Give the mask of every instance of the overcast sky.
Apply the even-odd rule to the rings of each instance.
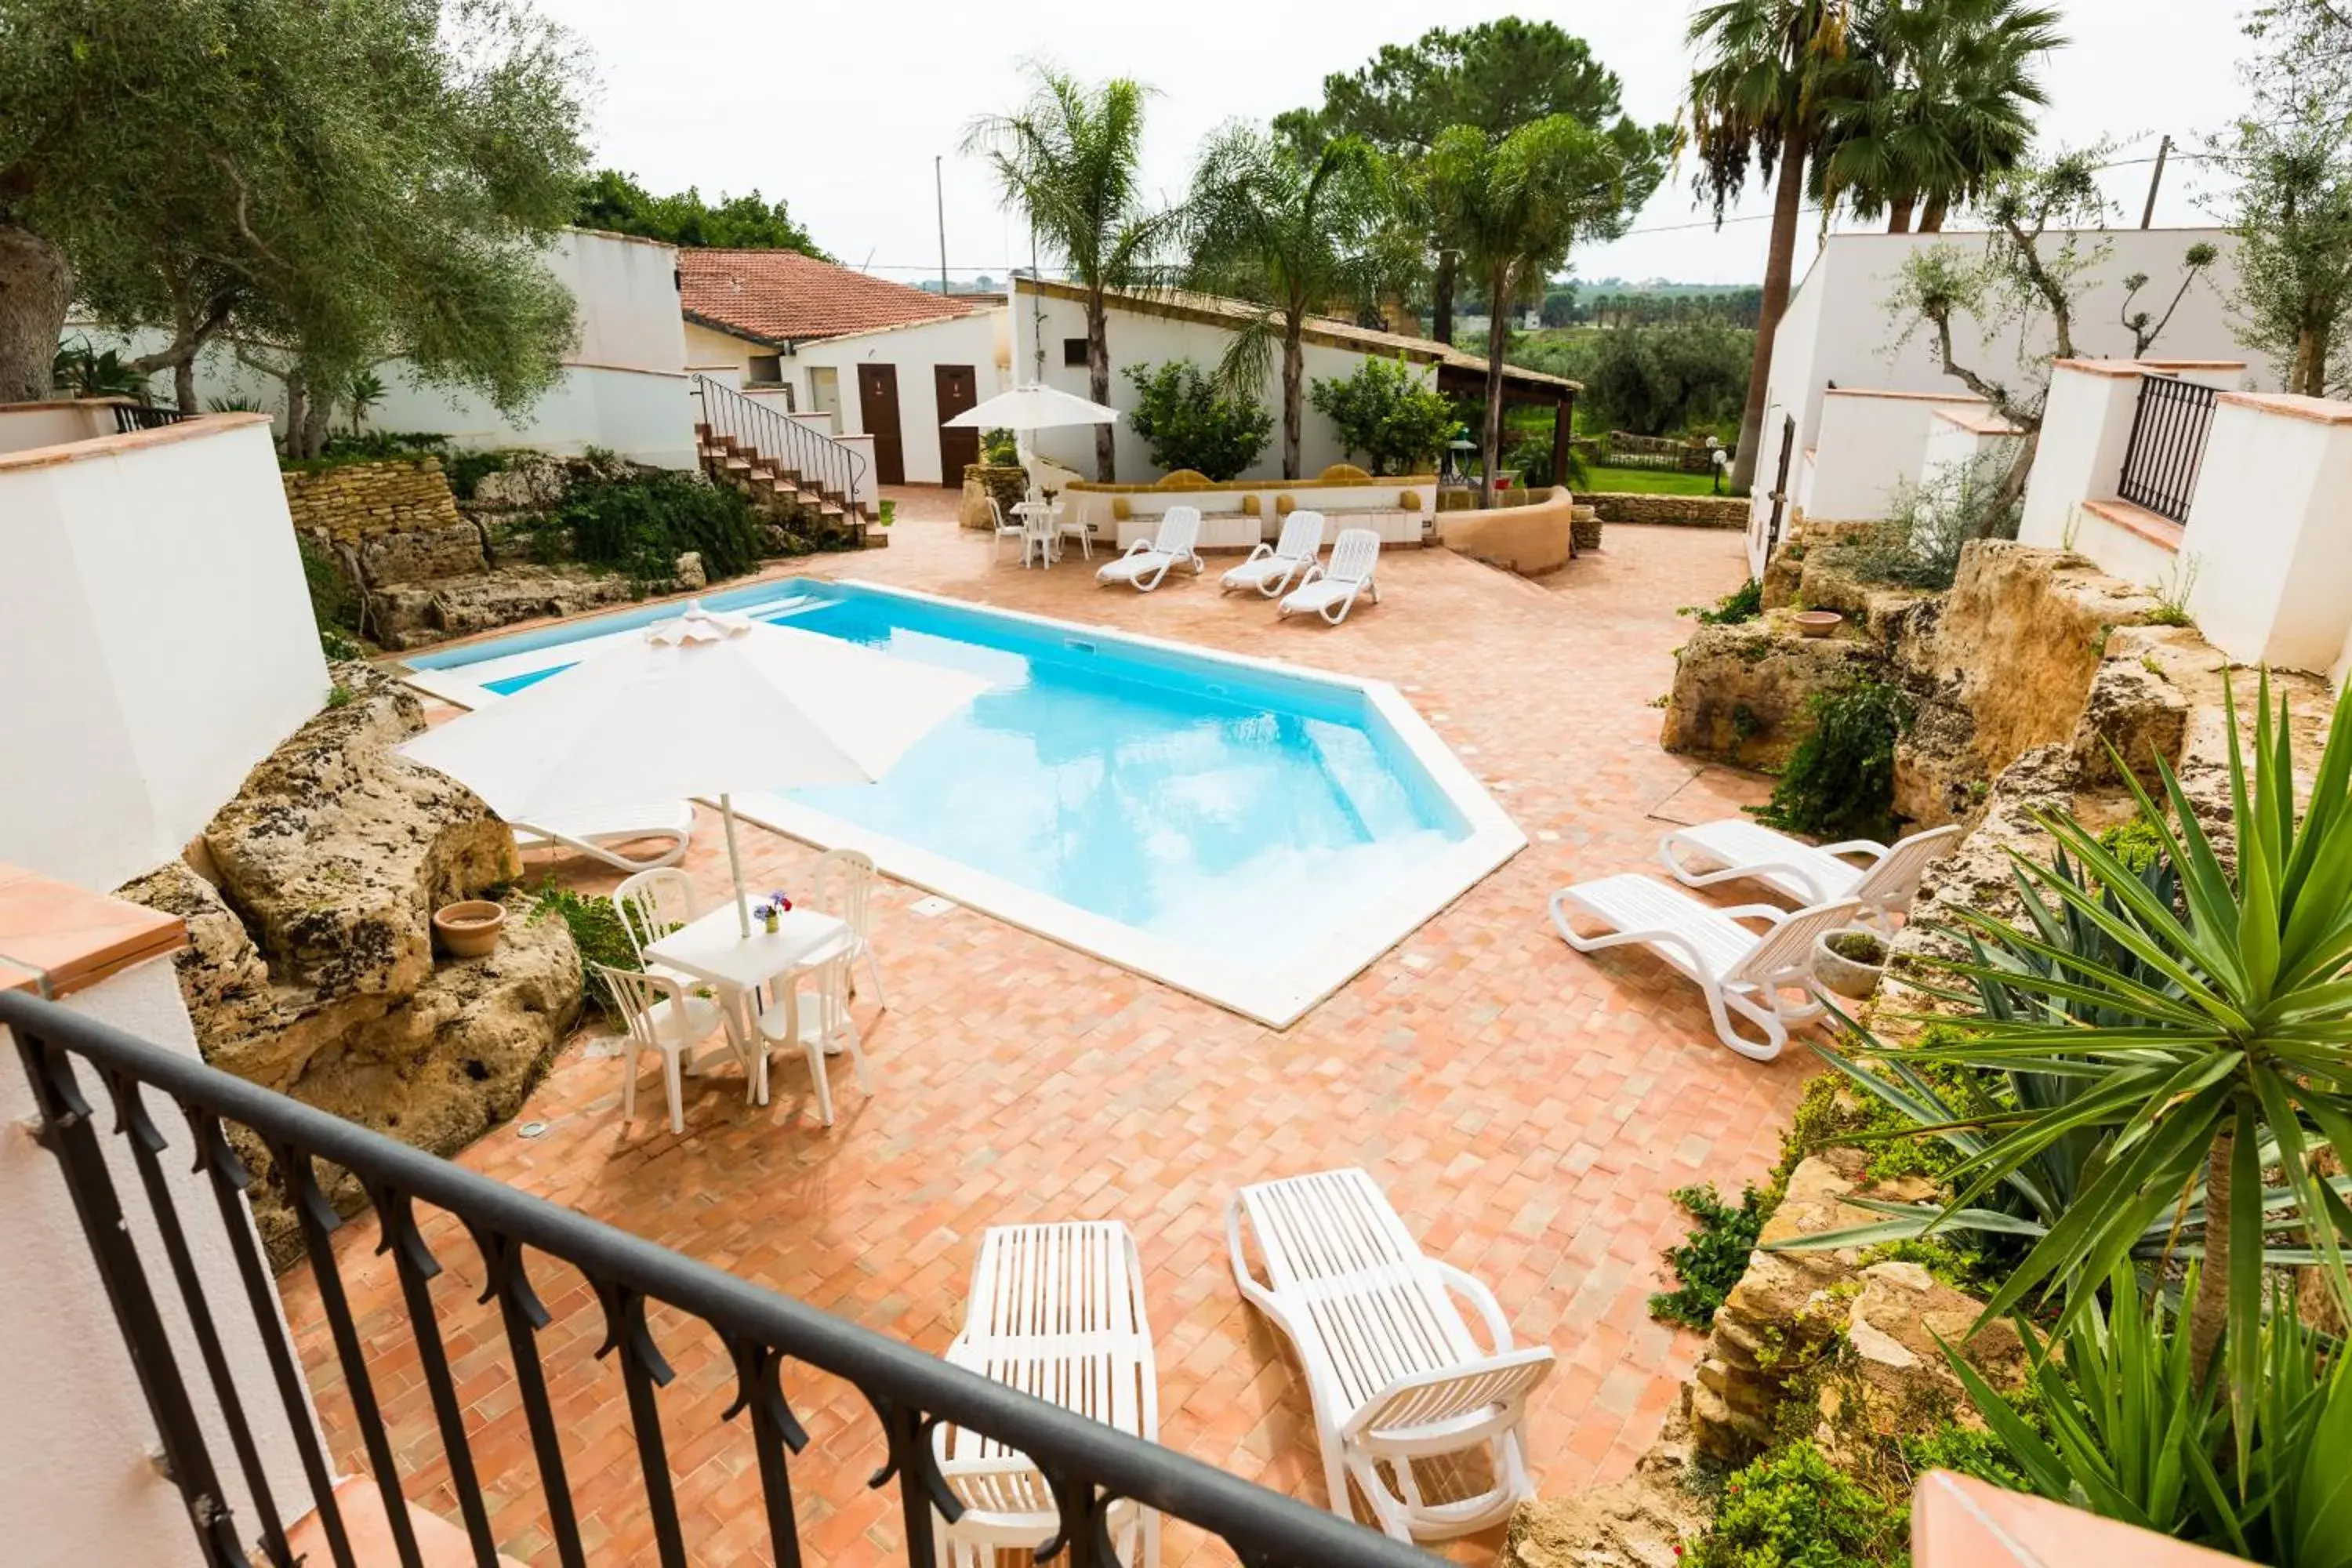
[[[1171,197],[1181,192],[1202,139],[1220,123],[1318,101],[1322,77],[1362,64],[1380,45],[1516,11],[1580,34],[1622,80],[1627,109],[1645,121],[1671,121],[1688,71],[1681,0],[1498,5],[1426,0],[1195,0],[1144,5],[1111,0],[1018,0],[1008,5],[888,0],[814,5],[761,0],[698,0],[691,7],[632,0],[541,0],[593,53],[600,79],[592,133],[598,162],[632,172],[656,191],[698,185],[706,196],[752,189],[781,199],[842,262],[908,282],[938,275],[940,248],[932,159],[943,154],[948,262],[958,277],[1028,262],[1027,235],[1003,209],[984,167],[955,150],[973,115],[1014,107],[1023,96],[1022,61],[1046,57],[1087,79],[1130,74],[1154,89],[1145,142],[1149,182]],[[2242,97],[2231,67],[2242,52],[2235,0],[2061,0],[2072,45],[2048,58],[2044,138],[2074,145],[2108,134],[2126,143],[2118,158],[2147,160],[2163,132],[2189,142],[2229,120]],[[1579,277],[1753,282],[1761,279],[1768,202],[1757,191],[1718,232],[1694,205],[1687,166],[1670,175],[1624,239],[1580,252],[1570,263]],[[2202,223],[2197,165],[2174,161],[2156,207],[2158,225]],[[2137,222],[2149,171],[2146,161],[2112,170],[2110,193]]]

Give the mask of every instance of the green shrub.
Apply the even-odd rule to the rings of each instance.
[[[1842,687],[1817,692],[1807,704],[1816,726],[1792,751],[1767,805],[1754,810],[1759,820],[1773,826],[1825,839],[1893,838],[1895,826],[1892,814],[1894,747],[1908,712],[1908,700],[1898,687],[1864,678]]]
[[[319,633],[322,654],[331,662],[341,662],[365,658],[365,650],[362,645],[353,637],[334,627],[322,627]]]
[[[1759,580],[1751,577],[1740,586],[1725,595],[1712,606],[1685,606],[1677,613],[1691,616],[1703,625],[1733,625],[1753,621],[1762,614],[1762,585]]]
[[[1780,1192],[1762,1193],[1753,1184],[1745,1187],[1738,1208],[1724,1205],[1715,1186],[1710,1182],[1679,1189],[1671,1195],[1696,1222],[1685,1243],[1665,1253],[1682,1280],[1676,1290],[1652,1295],[1648,1304],[1652,1317],[1680,1322],[1702,1332],[1711,1328],[1717,1311],[1746,1269],[1764,1222],[1780,1201]]]
[[[674,576],[676,558],[689,551],[700,552],[706,574],[715,580],[753,571],[761,558],[761,535],[748,501],[738,492],[681,473],[652,472],[615,479],[575,480],[560,508],[542,526],[541,541],[568,532],[574,560],[624,572],[640,583],[666,583]]]
[[[1904,1554],[1908,1510],[1902,1503],[1883,1500],[1830,1464],[1812,1442],[1801,1441],[1778,1448],[1729,1477],[1712,1528],[1690,1546],[1684,1562],[1691,1568],[1843,1568],[1893,1562]]]
[[[1433,464],[1458,426],[1449,399],[1420,380],[1402,361],[1369,358],[1349,377],[1315,379],[1308,393],[1312,406],[1330,418],[1351,461],[1361,453],[1375,475],[1414,473]]]
[[[1270,439],[1274,426],[1273,413],[1256,400],[1235,397],[1222,391],[1190,361],[1171,361],[1157,366],[1137,364],[1125,371],[1138,393],[1138,405],[1129,416],[1130,426],[1148,442],[1152,462],[1165,470],[1192,469],[1217,481],[1229,480],[1255,462]]]
[[[359,628],[361,598],[331,547],[306,534],[297,533],[297,544],[315,622],[326,657],[331,660],[362,658],[362,650],[352,636]]]
[[[505,469],[509,465],[509,454],[502,451],[467,449],[453,453],[445,461],[445,468],[453,496],[461,500],[473,499],[482,478]]]
[[[623,971],[638,968],[639,956],[610,899],[579,894],[549,882],[539,891],[529,918],[533,921],[551,916],[562,920],[584,964],[600,964]],[[615,1013],[614,1001],[601,976],[586,969],[586,995],[591,1004],[610,1016]]]
[[[1936,590],[1952,586],[1963,546],[1975,539],[2015,539],[2022,511],[2019,497],[2002,498],[2011,454],[1990,451],[1966,463],[1946,467],[1921,484],[1898,486],[1885,521],[1841,546],[1840,561],[1861,579]]]
[[[2163,835],[2155,824],[2141,816],[2136,816],[2105,830],[2097,836],[2098,843],[2115,856],[2125,868],[2137,875],[2146,873],[2163,855]]]
[[[1017,466],[1019,459],[1018,441],[1015,431],[999,428],[982,431],[981,438],[981,462],[992,466],[1005,467]]]

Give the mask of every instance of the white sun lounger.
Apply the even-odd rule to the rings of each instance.
[[[1869,840],[1853,840],[1815,847],[1744,818],[1733,818],[1677,829],[1662,838],[1657,856],[1666,869],[1685,885],[1700,888],[1739,878],[1753,878],[1801,905],[1852,899],[1861,905],[1860,920],[1882,930],[1892,930],[1895,917],[1908,910],[1927,866],[1949,849],[1961,832],[1958,826],[1945,826],[1902,838],[1891,847]],[[1858,866],[1842,856],[1866,855],[1870,862]]]
[[[692,833],[695,816],[690,803],[680,801],[656,805],[615,808],[535,824],[511,824],[521,848],[558,845],[626,872],[635,872],[674,865],[685,857]],[[649,838],[668,841],[662,852],[651,857],[623,855],[617,847]]]
[[[1518,1349],[1493,1293],[1473,1277],[1424,1255],[1366,1171],[1349,1168],[1245,1186],[1233,1199],[1227,1214],[1231,1261],[1239,1289],[1290,1338],[1306,1373],[1323,1455],[1329,1508],[1350,1518],[1349,1481],[1366,1497],[1382,1531],[1400,1541],[1441,1539],[1477,1531],[1503,1520],[1532,1490],[1525,1453],[1526,1397],[1553,1370],[1554,1353],[1543,1346]],[[1413,1461],[1486,1450],[1488,1489],[1468,1498],[1427,1499]],[[1475,1307],[1492,1348],[1480,1348],[1449,1290]],[[1244,1220],[1264,1261],[1265,1283],[1253,1276],[1244,1251]]]
[[[1738,1054],[1764,1062],[1775,1058],[1787,1043],[1790,1026],[1817,1019],[1824,1010],[1811,980],[1815,938],[1853,922],[1859,906],[1852,900],[1815,905],[1792,913],[1767,904],[1717,908],[1647,876],[1625,874],[1560,889],[1550,899],[1551,918],[1569,945],[1586,953],[1625,943],[1643,944],[1702,988],[1721,1042]],[[1604,922],[1614,929],[1594,936],[1580,936],[1569,922],[1570,911]],[[1734,1013],[1758,1025],[1766,1037],[1761,1045],[1739,1034],[1731,1021]],[[1738,922],[1751,919],[1768,921],[1769,929],[1759,934]],[[1791,992],[1803,994],[1803,1002],[1790,1002]]]
[[[1202,516],[1197,508],[1186,505],[1171,506],[1160,521],[1156,538],[1150,542],[1139,540],[1124,553],[1108,562],[1097,572],[1098,584],[1126,584],[1146,593],[1155,588],[1173,565],[1185,564],[1196,576],[1204,567],[1195,550]]]
[[[1276,545],[1269,546],[1261,542],[1242,563],[1225,572],[1221,580],[1221,592],[1254,588],[1268,598],[1282,595],[1298,574],[1312,569],[1321,546],[1326,520],[1321,512],[1303,510],[1291,512],[1284,521]]]
[[[1157,1439],[1156,1373],[1139,1257],[1131,1233],[1116,1221],[989,1227],[984,1231],[962,1329],[944,1359],[1151,1442]],[[1041,1547],[1058,1533],[1061,1517],[1045,1479],[1027,1456],[980,1432],[942,1424],[933,1436],[940,1474],[964,1511],[952,1525],[935,1514],[944,1561],[957,1568],[989,1568],[1000,1549]],[[1124,1500],[1112,1505],[1108,1521],[1118,1556],[1133,1568],[1153,1568],[1159,1560],[1160,1521],[1157,1512]]]
[[[1343,530],[1336,540],[1328,565],[1309,565],[1298,586],[1281,599],[1278,613],[1281,617],[1295,613],[1318,613],[1328,624],[1336,626],[1344,620],[1360,592],[1368,594],[1376,604],[1380,597],[1373,579],[1380,546],[1379,534],[1370,529]]]

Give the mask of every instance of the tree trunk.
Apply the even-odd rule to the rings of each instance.
[[[2224,1125],[2209,1152],[2205,1202],[2205,1253],[2199,1268],[2198,1287],[2189,1308],[2191,1370],[2200,1387],[2205,1385],[2228,1321],[2228,1279],[2231,1239],[2228,1221],[2231,1184],[2231,1162],[2234,1141],[2234,1121]],[[2259,1236],[2251,1244],[2261,1246]]]
[[[335,399],[331,391],[321,389],[313,393],[305,422],[302,456],[307,458],[322,455],[324,446],[331,433]]]
[[[286,372],[283,378],[285,392],[285,433],[283,438],[286,457],[298,459],[301,455],[300,447],[308,420],[307,384],[299,363]]]
[[[1940,233],[1948,209],[1948,203],[1942,197],[1935,197],[1928,202],[1921,216],[1918,231],[1922,233]]]
[[[1503,375],[1508,329],[1507,319],[1498,311],[1490,314],[1488,331],[1486,398],[1482,441],[1481,507],[1489,509],[1494,505],[1495,483],[1498,468],[1504,392]],[[1506,297],[1507,270],[1499,268],[1488,280],[1490,300],[1500,300]]]
[[[198,406],[193,353],[173,366],[175,405],[184,414],[194,414],[201,411]]]
[[[12,223],[0,222],[0,404],[42,400],[50,395],[52,367],[72,298],[72,269],[61,250],[45,237]]]
[[[1453,310],[1456,282],[1458,252],[1441,246],[1438,250],[1433,286],[1433,313],[1432,336],[1439,342],[1451,344],[1454,336]]]
[[[1914,199],[1906,195],[1890,201],[1889,218],[1886,232],[1892,234],[1906,233],[1911,231],[1913,219]]]
[[[1731,477],[1735,489],[1745,490],[1751,485],[1757,465],[1767,399],[1769,375],[1777,329],[1788,301],[1808,151],[1802,129],[1792,127],[1784,134],[1780,151],[1775,204],[1750,377]]]
[[[1281,365],[1283,441],[1283,478],[1295,480],[1300,478],[1301,447],[1304,392],[1303,342],[1303,313],[1293,313],[1286,321]]]
[[[1110,375],[1107,333],[1107,310],[1099,291],[1089,295],[1087,307],[1087,351],[1089,396],[1095,403],[1108,406],[1110,391]],[[1106,424],[1094,426],[1097,482],[1109,483],[1115,481],[1115,455],[1113,426]]]
[[[2326,396],[2326,342],[2325,332],[2307,325],[2298,332],[2294,353],[2288,378],[2287,392],[2315,397]]]

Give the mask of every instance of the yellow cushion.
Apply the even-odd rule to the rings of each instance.
[[[1335,484],[1366,482],[1372,477],[1360,468],[1344,462],[1328,466],[1318,477],[1320,482]]]
[[[1244,515],[1255,516],[1260,515],[1260,499],[1255,494],[1242,497],[1239,509]]]
[[[1286,516],[1296,509],[1296,500],[1292,496],[1286,494],[1278,497],[1276,501],[1276,512],[1277,516]]]
[[[1132,512],[1130,502],[1125,495],[1113,495],[1111,501],[1111,515],[1115,520],[1125,521],[1131,518]]]
[[[1203,473],[1187,468],[1172,471],[1158,482],[1157,488],[1164,489],[1179,489],[1206,488],[1211,482]]]
[[[1401,509],[1409,511],[1414,511],[1420,510],[1422,502],[1418,490],[1405,489],[1401,494],[1399,502]]]

